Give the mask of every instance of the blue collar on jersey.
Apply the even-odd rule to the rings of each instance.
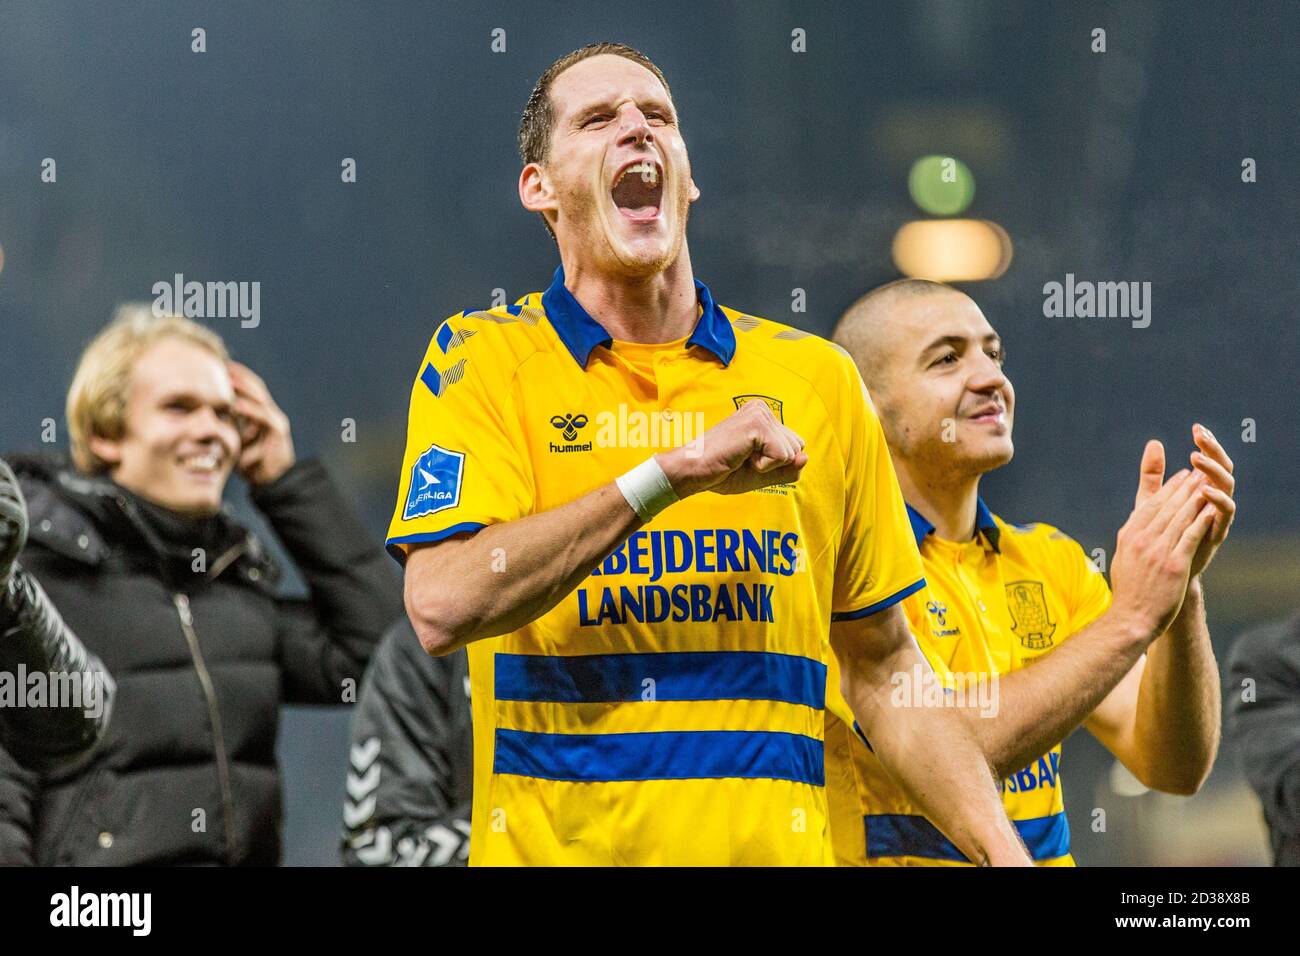
[[[994,551],[1000,553],[999,542],[1000,532],[993,515],[981,498],[977,498],[976,531],[984,534],[985,538]],[[926,537],[935,530],[935,526],[908,503],[907,512],[918,549]]]
[[[607,331],[589,315],[564,284],[564,271],[562,265],[556,270],[552,284],[543,294],[542,302],[546,315],[557,334],[577,363],[585,369],[591,352],[596,345],[610,346],[613,340]],[[725,366],[729,365],[736,351],[736,340],[733,328],[705,285],[696,278],[695,285],[702,314],[687,342],[687,347],[699,346],[710,352]]]

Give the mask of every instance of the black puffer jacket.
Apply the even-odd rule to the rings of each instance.
[[[256,538],[223,513],[204,526],[202,552],[162,541],[137,500],[105,478],[89,479],[47,459],[11,459],[28,501],[31,534],[22,564],[40,581],[69,625],[102,660],[117,682],[113,722],[92,763],[74,773],[36,776],[0,756],[0,813],[16,814],[0,832],[26,831],[31,846],[0,846],[0,857],[12,863],[26,852],[36,864],[113,865],[177,863],[275,864],[279,859],[281,804],[275,745],[280,703],[338,703],[355,698],[356,684],[385,626],[401,613],[400,586],[383,556],[318,462],[300,461],[276,481],[252,490],[251,498],[285,545],[309,585],[311,600],[295,601],[276,597],[277,570]]]

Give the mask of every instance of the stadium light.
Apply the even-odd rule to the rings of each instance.
[[[920,220],[904,224],[895,235],[892,247],[893,260],[900,272],[909,277],[930,279],[943,282],[988,280],[1000,277],[1010,265],[1013,252],[1011,240],[1005,230],[998,224],[987,220],[952,219],[948,220]]]
[[[908,188],[913,201],[924,211],[933,215],[954,216],[964,213],[974,199],[975,185],[973,174],[961,160],[951,156],[929,155],[920,158],[913,164],[908,179]]]

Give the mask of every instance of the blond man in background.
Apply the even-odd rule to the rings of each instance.
[[[401,610],[399,587],[382,554],[319,463],[296,458],[289,423],[260,376],[230,359],[219,336],[189,320],[128,307],[82,354],[66,401],[73,463],[46,457],[12,458],[30,513],[30,536],[21,560],[92,652],[99,655],[118,682],[113,723],[94,759],[73,773],[37,774],[0,755],[0,851],[8,862],[85,865],[164,864],[274,864],[280,855],[280,797],[275,745],[280,703],[342,703],[348,681],[358,681],[377,639]],[[258,539],[223,510],[223,491],[236,470],[250,486],[252,504],[264,515],[303,574],[311,594],[304,600],[284,599],[275,590],[279,571]]]

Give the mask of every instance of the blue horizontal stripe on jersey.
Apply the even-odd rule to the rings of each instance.
[[[574,703],[640,701],[769,700],[800,704],[819,709],[824,708],[827,667],[822,662],[799,656],[765,652],[733,651],[560,655],[495,654],[495,693],[498,700]]]
[[[884,599],[866,607],[846,612],[837,612],[832,614],[832,621],[836,622],[861,619],[886,609],[901,601],[912,594],[918,591],[926,585],[926,580],[923,578]]]
[[[494,773],[575,782],[606,782],[706,778],[759,778],[788,780],[818,786],[825,786],[823,742],[798,734],[770,731],[678,731],[602,734],[548,734],[498,728],[495,735]]]
[[[924,817],[916,815],[878,814],[865,816],[868,858],[907,856],[914,857],[969,862],[962,852]],[[1065,856],[1070,850],[1070,835],[1066,815],[1064,811],[1045,817],[1012,821],[1034,860],[1041,861]]]
[[[388,538],[385,543],[387,552],[397,560],[399,564],[405,565],[407,554],[397,545],[411,543],[433,543],[459,533],[476,532],[485,527],[484,523],[476,522],[467,522],[457,524],[436,532],[428,532]]]

